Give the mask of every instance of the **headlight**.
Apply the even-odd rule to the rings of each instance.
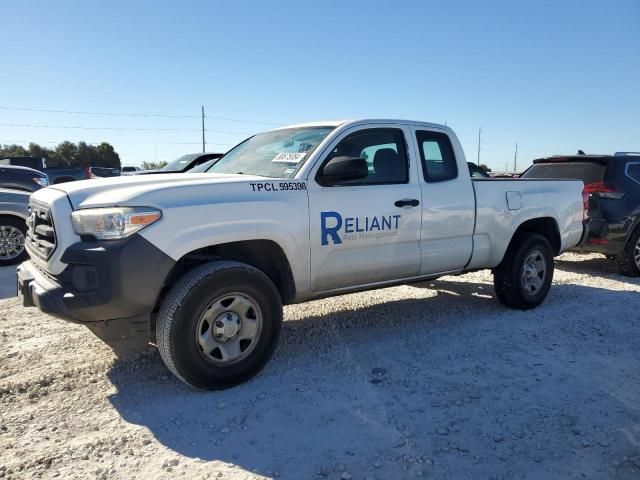
[[[33,180],[36,183],[44,187],[48,186],[49,182],[47,177],[34,177]]]
[[[161,212],[156,209],[148,207],[114,207],[112,208],[98,208],[74,211],[72,214],[72,221],[75,232],[79,235],[90,235],[100,240],[125,238],[155,222],[161,218]]]

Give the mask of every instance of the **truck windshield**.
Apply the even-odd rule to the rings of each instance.
[[[276,178],[292,178],[313,151],[335,127],[320,126],[322,127],[304,127],[276,130],[255,135],[232,149],[210,168],[206,173],[244,174]]]

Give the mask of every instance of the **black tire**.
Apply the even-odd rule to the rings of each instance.
[[[640,276],[640,257],[637,256],[640,254],[640,226],[635,229],[635,230],[630,237],[622,253],[615,259],[619,270],[621,274],[632,277]]]
[[[524,310],[535,308],[543,302],[547,295],[552,282],[554,270],[553,252],[549,242],[544,236],[533,233],[523,233],[514,237],[500,265],[494,269],[494,288],[499,301],[509,307]],[[534,290],[525,289],[525,263],[536,251],[540,254],[535,257],[537,261],[543,262],[545,272],[539,287]]]
[[[7,216],[0,216],[0,268],[1,267],[7,266],[23,262],[29,257],[24,247],[24,240],[26,236],[27,227],[25,221],[19,218]],[[11,229],[16,229],[22,234],[22,250],[17,256],[11,257],[8,253],[6,257],[3,252],[8,252],[1,245],[5,240],[3,237],[4,232],[8,232]]]
[[[202,265],[186,273],[170,290],[163,302],[157,318],[156,331],[157,345],[161,356],[168,369],[186,384],[198,388],[213,390],[228,388],[243,382],[256,375],[266,364],[276,349],[280,334],[283,316],[281,298],[275,286],[267,276],[253,266],[233,261],[217,261]],[[204,353],[197,340],[197,333],[199,320],[211,302],[232,292],[238,292],[254,300],[260,310],[261,326],[255,342],[247,356],[236,363],[225,365],[217,364]]]

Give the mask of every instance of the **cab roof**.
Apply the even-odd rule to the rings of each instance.
[[[356,125],[369,123],[374,124],[378,123],[381,124],[387,123],[388,124],[402,124],[427,126],[440,129],[445,129],[449,130],[449,127],[444,125],[434,123],[418,121],[397,119],[383,119],[362,118],[358,119],[348,119],[338,120],[316,121],[283,126],[276,129],[281,129],[305,127],[338,127],[352,124]]]

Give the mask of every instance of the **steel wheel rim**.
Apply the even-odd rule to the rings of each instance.
[[[207,360],[218,365],[230,365],[241,361],[251,354],[258,342],[262,327],[263,316],[257,301],[245,293],[233,292],[218,297],[212,301],[205,307],[200,316],[195,334],[197,347]]]
[[[547,272],[546,264],[543,254],[538,250],[532,250],[527,256],[524,263],[522,271],[522,286],[525,292],[529,295],[536,295],[541,289],[546,278]]]
[[[13,226],[5,226],[0,226],[0,259],[7,260],[12,260],[18,257],[23,253],[25,246],[25,238],[23,233],[17,228]]]
[[[634,257],[635,263],[638,269],[640,269],[640,239],[638,239],[634,249]]]

